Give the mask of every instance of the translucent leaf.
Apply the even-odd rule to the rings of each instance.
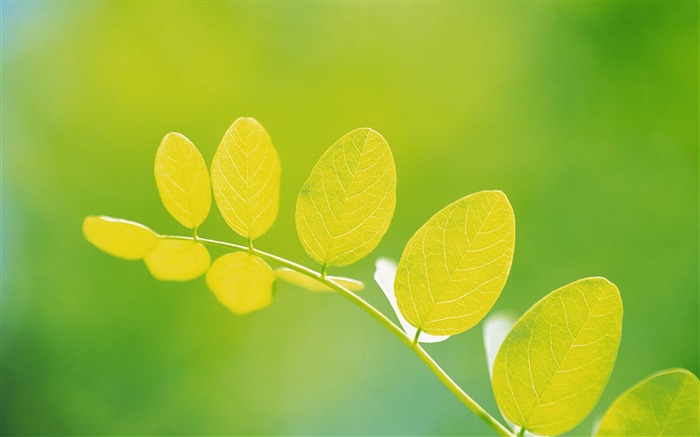
[[[321,292],[332,292],[334,290],[328,286],[316,280],[296,271],[286,268],[281,268],[276,270],[276,276],[285,281],[310,291]],[[347,289],[354,292],[360,291],[364,289],[364,285],[361,281],[349,278],[334,276],[326,276],[326,278],[333,281]]]
[[[512,262],[515,236],[515,221],[512,208],[505,194],[499,191],[482,191],[465,197],[447,206],[427,221],[409,241],[399,262],[395,285],[395,291],[399,309],[408,322],[425,332],[435,335],[453,335],[467,330],[480,321],[495,303],[506,282]]]
[[[538,435],[558,435],[571,429],[581,422],[592,410],[606,385],[616,359],[622,327],[622,302],[617,287],[604,278],[586,278],[567,285],[551,293],[534,305],[514,326],[501,346],[497,355],[493,371],[493,389],[499,407],[509,421]]]
[[[208,172],[204,159],[193,143],[180,133],[168,133],[163,139],[157,151],[155,161],[155,174],[156,184],[162,201],[167,210],[179,223],[190,229],[198,227],[206,218],[209,212],[211,204],[211,192]]]
[[[303,247],[314,260],[330,266],[341,266],[350,264],[364,257],[376,247],[387,230],[395,210],[396,186],[396,171],[390,148],[384,138],[373,129],[361,128],[350,132],[334,143],[317,162],[298,197],[296,209],[296,226]]]
[[[84,219],[83,226],[83,234],[88,241],[100,249],[111,255],[122,258],[134,260],[143,258],[155,245],[158,240],[157,234],[147,227],[135,222],[103,216],[89,216]]]
[[[187,240],[167,239],[161,239],[157,243],[153,250],[146,255],[144,260],[150,272],[156,279],[170,281],[186,281],[194,279],[202,275],[209,268],[210,262],[210,256],[207,250],[202,244]]]
[[[274,272],[263,260],[256,256],[243,252],[226,254],[214,261],[206,276],[207,284],[219,301],[235,314],[242,315],[267,307],[272,301],[273,284],[275,279]]]
[[[700,383],[694,374],[684,369],[670,369],[653,374],[624,393],[617,399],[606,413],[599,426],[596,436],[700,436],[699,424],[700,420],[699,414],[700,406],[699,389]]]
[[[236,232],[246,238],[255,239],[267,232],[275,221],[278,211],[281,167],[278,155],[267,132],[259,122],[252,118],[238,118],[228,129],[218,147],[212,162],[212,184],[217,205],[227,224]]]

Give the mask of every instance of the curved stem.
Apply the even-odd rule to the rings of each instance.
[[[449,376],[417,342],[420,331],[417,332],[415,339],[410,338],[394,323],[370,304],[346,288],[327,278],[324,271],[320,273],[314,270],[273,254],[262,251],[251,246],[247,247],[242,245],[198,237],[196,241],[207,244],[251,253],[314,279],[328,286],[357,306],[377,321],[409,347],[453,394],[478,417],[496,432],[500,436],[512,437],[513,435],[508,429],[492,416],[467,394]],[[193,237],[173,236],[162,236],[162,238],[193,240]]]

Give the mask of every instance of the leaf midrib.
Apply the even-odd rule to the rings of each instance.
[[[330,237],[327,248],[324,251],[324,264],[327,264],[332,257],[331,255],[337,241],[337,234],[336,230],[337,226],[344,214],[343,208],[345,208],[349,192],[350,192],[355,179],[360,162],[363,157],[363,153],[368,141],[371,131],[370,129],[366,129],[366,134],[359,151],[358,159],[351,173],[351,177],[347,192],[343,190],[343,199],[341,203],[340,212],[338,219],[334,219],[333,224],[327,227]],[[329,156],[332,160],[333,156]],[[347,166],[347,159],[346,164]]]
[[[554,376],[558,373],[561,366],[566,360],[568,355],[580,334],[598,305],[603,299],[604,290],[601,289],[603,292],[596,302],[594,304],[588,315],[586,316],[586,320],[582,323],[581,327],[572,341],[560,362],[557,363],[557,367],[550,379],[542,390],[541,395],[537,393],[537,402],[531,409],[524,421],[523,427],[527,428],[526,424],[534,412],[540,404],[542,398],[554,379]],[[532,332],[530,336],[532,338]],[[585,294],[584,299],[585,301]]]
[[[684,380],[677,396],[673,400],[672,405],[667,416],[665,425],[660,429],[660,436],[664,436],[671,419],[671,417],[674,413],[678,402],[681,396],[685,390],[686,384]],[[652,399],[652,408],[653,406],[653,397]],[[655,417],[656,420],[656,414]],[[658,426],[658,421],[657,424]]]
[[[424,325],[430,322],[429,318],[434,309],[439,305],[441,296],[446,292],[444,285],[450,283],[454,274],[454,273],[461,264],[465,256],[470,252],[475,240],[477,239],[486,223],[494,212],[494,206],[489,203],[490,209],[475,236],[469,243],[467,248],[460,258],[459,262],[455,264],[456,267],[452,271],[448,273],[448,280],[443,283],[443,288],[433,300],[433,304],[421,323],[418,329],[423,329]],[[452,211],[446,222],[445,226],[447,227],[449,221],[453,213]],[[428,281],[429,295],[430,293],[430,281],[428,277]],[[463,298],[473,290],[464,294],[460,299]]]

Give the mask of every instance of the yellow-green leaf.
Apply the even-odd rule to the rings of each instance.
[[[350,132],[334,143],[318,161],[302,188],[297,200],[296,213],[296,226],[303,247],[312,258],[322,264],[333,266],[348,265],[364,257],[374,249],[388,229],[394,212],[396,200],[396,172],[392,154],[388,144],[380,134],[370,128],[361,128]]]
[[[157,234],[145,226],[135,222],[104,216],[89,216],[84,219],[83,226],[83,232],[86,239],[95,246],[109,254],[121,258],[134,260],[143,258],[155,245],[158,240]]]
[[[198,227],[206,218],[209,212],[211,204],[211,193],[209,177],[204,159],[193,143],[183,135],[178,133],[168,133],[161,142],[156,154],[154,170],[157,187],[162,201],[167,210],[179,223],[190,229]]]
[[[621,298],[617,287],[604,278],[586,278],[567,285],[552,292],[527,311],[514,326],[499,349],[493,371],[493,390],[498,404],[505,417],[513,423],[539,435],[555,436],[574,428],[587,416],[596,404],[606,385],[616,359],[621,334],[623,310]]]
[[[596,436],[700,436],[699,422],[700,398],[699,394],[700,382],[694,374],[684,369],[670,369],[653,374],[630,389],[619,397],[605,414],[598,428]]]
[[[505,194],[499,191],[482,191],[465,197],[445,207],[426,222],[409,241],[399,262],[394,288],[400,311],[409,323],[427,333],[435,335],[454,335],[467,330],[480,321],[495,303],[505,284],[511,267],[515,237],[515,221],[512,208]]]
[[[278,211],[281,167],[278,155],[267,132],[259,122],[252,118],[238,118],[228,129],[218,147],[212,162],[212,184],[217,205],[227,224],[236,232],[246,238],[255,239],[264,234],[274,224]]]
[[[310,291],[319,292],[330,292],[334,291],[333,289],[321,282],[296,271],[286,268],[280,268],[276,270],[276,276],[285,281]],[[364,289],[364,283],[358,280],[343,277],[333,276],[326,276],[326,279],[330,280],[347,289],[354,292],[360,291]]]
[[[185,281],[194,279],[202,275],[209,268],[210,262],[210,256],[207,250],[202,244],[187,240],[167,239],[162,239],[157,242],[155,247],[145,256],[144,260],[151,274],[157,279],[171,281]]]
[[[267,263],[258,257],[244,252],[226,254],[214,261],[206,276],[207,285],[221,303],[235,314],[242,315],[267,307],[272,302],[273,288],[275,277],[274,273]]]

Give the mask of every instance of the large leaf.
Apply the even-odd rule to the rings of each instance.
[[[322,264],[332,266],[348,265],[364,257],[376,247],[387,230],[394,212],[396,199],[396,171],[390,148],[384,138],[373,129],[361,128],[350,132],[334,143],[317,162],[298,197],[296,209],[296,226],[303,247],[312,258]]]
[[[417,329],[405,320],[398,308],[394,291],[394,283],[397,269],[397,265],[394,260],[387,258],[378,258],[375,264],[375,271],[374,278],[377,283],[387,298],[394,311],[401,326],[409,338],[415,338]],[[418,338],[418,343],[432,343],[441,342],[451,337],[449,336],[434,336],[421,331]]]
[[[135,222],[103,216],[89,216],[84,219],[83,226],[83,232],[86,239],[95,246],[109,254],[121,258],[134,260],[143,258],[156,244],[158,240],[157,234],[147,227]]]
[[[238,118],[228,129],[218,147],[212,162],[212,184],[217,205],[227,224],[236,232],[246,238],[255,239],[267,232],[274,222],[278,212],[281,168],[278,155],[267,132],[259,122],[252,118]]]
[[[500,347],[493,370],[493,389],[499,407],[509,421],[538,435],[557,435],[572,429],[586,417],[594,407],[606,385],[616,359],[622,327],[622,302],[617,287],[604,278],[586,278],[567,285],[551,293],[528,310],[514,326]]]
[[[409,241],[399,262],[395,285],[395,293],[400,311],[409,323],[427,333],[435,335],[453,335],[467,330],[480,321],[495,303],[505,284],[511,267],[515,237],[515,221],[512,208],[505,194],[499,191],[483,191],[465,197],[447,206],[427,221]]]
[[[219,301],[235,314],[242,315],[267,307],[272,301],[273,287],[275,276],[271,268],[259,257],[243,252],[226,254],[214,261],[206,276],[206,283]]]
[[[206,218],[209,212],[211,204],[211,192],[208,172],[203,157],[193,143],[184,136],[178,133],[168,133],[163,139],[156,153],[154,170],[156,183],[162,202],[170,214],[182,225],[191,229],[199,226]]]
[[[209,268],[210,262],[210,256],[207,250],[202,244],[187,240],[169,239],[160,239],[152,251],[145,256],[144,260],[151,274],[157,279],[171,281],[186,281],[194,279],[202,275]]]
[[[280,268],[275,271],[277,278],[281,279],[292,284],[310,291],[319,292],[333,292],[334,290],[330,287],[322,282],[291,269],[285,268]],[[326,276],[326,279],[330,280],[345,288],[350,291],[356,292],[364,289],[364,282],[350,278],[335,276]]]
[[[617,399],[606,413],[599,426],[596,436],[700,436],[699,421],[700,400],[699,393],[700,382],[694,374],[684,369],[670,369],[653,374],[624,393]]]

